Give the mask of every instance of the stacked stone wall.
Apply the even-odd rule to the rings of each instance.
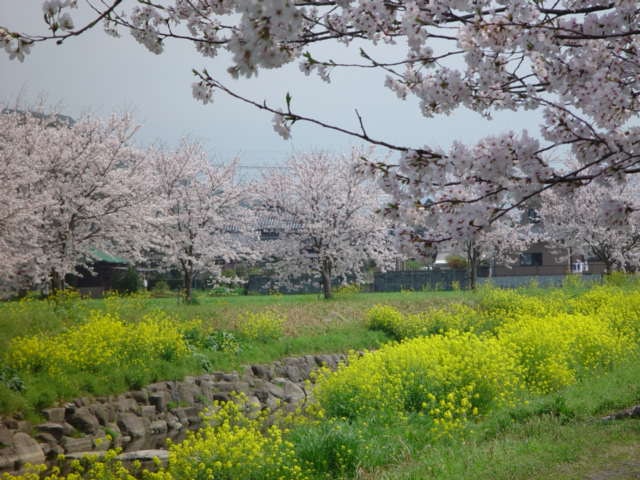
[[[35,425],[18,418],[0,418],[0,472],[19,472],[25,464],[37,464],[56,459],[60,453],[72,458],[117,447],[124,450],[123,458],[136,457],[132,452],[146,452],[138,456],[145,457],[151,448],[157,457],[163,454],[156,450],[164,448],[167,439],[179,440],[187,431],[197,429],[201,421],[200,412],[214,401],[228,401],[234,391],[245,394],[251,403],[260,404],[263,409],[293,408],[308,400],[310,393],[307,382],[313,371],[323,365],[334,370],[345,357],[342,353],[287,358],[267,365],[250,365],[242,372],[219,372],[186,378],[181,381],[166,381],[154,383],[139,390],[109,397],[83,398],[44,410],[42,414],[46,421]]]

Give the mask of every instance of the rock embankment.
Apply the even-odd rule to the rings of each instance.
[[[252,403],[259,403],[264,409],[290,408],[308,400],[309,392],[306,383],[313,371],[323,365],[333,369],[346,357],[341,354],[329,355],[311,355],[285,359],[266,365],[253,365],[246,367],[243,373],[234,372],[228,373],[220,372],[186,378],[181,381],[167,381],[151,384],[140,390],[109,397],[85,398],[43,410],[44,423],[34,425],[23,420],[12,418],[0,419],[0,472],[18,472],[26,463],[37,464],[54,459],[60,454],[75,456],[90,452],[99,452],[120,446],[126,452],[163,448],[168,438],[179,440],[187,430],[196,429],[200,423],[200,412],[214,401],[228,401],[234,391],[245,394]]]

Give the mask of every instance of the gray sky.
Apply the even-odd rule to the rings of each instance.
[[[61,47],[51,43],[36,45],[22,64],[0,51],[0,101],[13,106],[19,96],[24,104],[32,103],[39,96],[45,96],[49,104],[61,104],[63,113],[73,116],[88,112],[105,115],[113,111],[131,110],[142,127],[137,138],[142,146],[158,140],[172,146],[185,134],[202,141],[214,160],[225,162],[238,155],[242,165],[271,165],[283,162],[292,152],[319,149],[339,151],[357,143],[352,139],[317,127],[295,124],[291,141],[283,141],[271,128],[271,116],[218,93],[214,96],[214,103],[204,106],[191,97],[192,68],[206,67],[210,73],[245,95],[259,101],[266,100],[274,106],[283,106],[286,91],[292,92],[294,110],[301,114],[313,116],[352,129],[358,128],[354,107],[362,114],[369,135],[413,147],[426,145],[447,147],[454,140],[471,141],[510,129],[526,128],[535,136],[540,117],[533,113],[501,113],[490,123],[474,112],[460,111],[451,116],[426,119],[420,115],[415,101],[402,102],[389,90],[383,87],[384,76],[360,70],[334,72],[332,84],[326,84],[315,76],[307,77],[299,71],[297,64],[273,71],[262,71],[256,79],[235,81],[227,76],[228,58],[211,59],[200,56],[190,43],[168,42],[164,54],[156,56],[134,41],[126,31],[120,39],[110,38],[99,26],[80,37],[68,39]],[[41,0],[0,0],[0,24],[13,30],[31,33],[43,33],[46,27],[42,19]],[[357,55],[357,47],[326,46],[325,57],[336,59],[344,55]],[[72,11],[77,26],[80,22],[78,11]]]

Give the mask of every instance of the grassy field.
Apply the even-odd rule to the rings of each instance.
[[[74,297],[67,301],[63,300],[59,302],[43,300],[26,302],[22,309],[20,302],[0,302],[0,350],[4,349],[11,338],[41,332],[55,333],[64,329],[91,310],[117,309],[125,320],[134,320],[142,314],[159,309],[182,321],[198,318],[211,328],[222,330],[234,330],[244,313],[269,310],[282,316],[285,320],[285,333],[290,336],[322,334],[336,328],[361,324],[366,311],[375,304],[385,304],[394,306],[406,313],[422,311],[432,306],[454,301],[474,301],[471,292],[406,292],[337,294],[335,299],[325,300],[321,296],[313,294],[297,295],[208,296],[201,293],[196,296],[197,304],[184,305],[178,297],[119,299],[112,301],[89,299],[79,301]]]
[[[229,370],[251,362],[266,362],[291,354],[374,349],[365,356],[354,356],[349,364],[335,373],[323,373],[316,383],[316,405],[304,416],[295,416],[277,427],[244,417],[241,410],[218,410],[216,421],[183,446],[174,446],[169,468],[145,478],[168,480],[202,478],[381,479],[591,479],[596,480],[638,478],[640,463],[633,460],[640,445],[640,419],[603,421],[603,415],[640,403],[640,286],[635,279],[617,277],[604,286],[566,285],[564,289],[482,290],[478,292],[404,292],[388,294],[343,294],[328,302],[314,295],[229,297],[199,297],[197,305],[182,305],[173,298],[117,297],[95,300],[60,297],[54,301],[11,302],[0,305],[0,343],[8,369],[0,370],[0,409],[6,413],[20,411],[35,417],[38,409],[62,399],[139,387],[147,382],[210,370]],[[130,479],[97,466],[89,467],[80,478]]]
[[[395,293],[361,293],[339,294],[331,301],[317,295],[226,296],[217,297],[200,294],[195,304],[183,304],[176,297],[157,298],[141,295],[126,297],[111,296],[104,299],[80,299],[76,294],[66,293],[50,300],[28,299],[0,304],[0,352],[8,350],[13,339],[30,337],[55,339],[67,332],[85,324],[92,313],[115,315],[125,323],[135,324],[146,316],[153,316],[161,312],[169,317],[178,330],[185,330],[198,354],[178,358],[150,360],[144,369],[136,369],[131,358],[122,368],[109,361],[99,370],[67,368],[63,373],[43,372],[38,366],[21,372],[0,369],[0,379],[22,383],[26,388],[18,393],[0,382],[0,413],[8,414],[19,410],[33,418],[47,404],[84,395],[102,395],[138,388],[143,384],[164,379],[173,379],[214,370],[233,370],[250,363],[265,363],[287,356],[315,353],[335,353],[374,348],[389,340],[388,334],[366,328],[364,320],[366,311],[377,303],[392,305],[406,313],[417,312],[455,301],[473,301],[473,295],[461,292],[399,292]],[[248,316],[264,314],[267,324],[257,328],[269,328],[269,322],[277,322],[275,335],[271,338],[252,338],[251,333],[243,332]],[[228,348],[207,348],[206,339],[220,333],[229,334],[235,343]],[[88,355],[99,355],[102,349],[96,346]],[[55,354],[63,347],[52,345],[51,349]],[[31,348],[45,348],[35,345]],[[51,382],[52,375],[57,381]]]

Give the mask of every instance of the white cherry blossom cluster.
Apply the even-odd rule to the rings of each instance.
[[[564,187],[613,179],[618,183],[638,170],[640,132],[634,123],[640,110],[640,10],[635,0],[403,0],[396,1],[372,0],[301,1],[287,0],[169,0],[159,3],[138,0],[135,7],[116,12],[117,0],[104,1],[95,13],[111,33],[127,28],[137,40],[157,55],[167,40],[191,42],[204,57],[214,57],[224,49],[232,54],[228,69],[233,76],[255,77],[261,68],[275,68],[298,61],[302,71],[329,81],[333,70],[345,68],[361,68],[363,82],[367,71],[385,71],[384,87],[391,89],[401,100],[415,98],[424,117],[448,115],[460,108],[472,109],[489,119],[497,111],[543,110],[543,119],[538,132],[498,132],[474,145],[457,144],[445,153],[433,145],[401,145],[368,135],[364,128],[352,130],[292,111],[290,105],[273,107],[254,99],[243,99],[258,108],[272,112],[274,130],[287,139],[295,122],[311,122],[395,151],[399,157],[378,168],[387,176],[383,182],[395,205],[388,211],[397,217],[406,216],[438,214],[451,229],[448,236],[466,236],[475,228],[483,228],[550,188],[569,195],[574,189]],[[50,34],[41,36],[17,34],[7,26],[0,27],[0,40],[10,57],[22,60],[35,42],[64,38],[65,29],[74,28],[67,9],[76,5],[72,1],[48,0],[43,7]],[[336,41],[360,49],[359,63],[353,61],[354,53],[344,59],[325,59],[315,45]],[[214,90],[233,91],[214,78],[204,76],[193,85],[193,97],[207,104]],[[567,149],[577,162],[573,171],[561,171],[546,159],[566,156]],[[379,44],[395,44],[398,55],[393,59],[377,59]],[[611,210],[629,216],[635,207]],[[424,206],[426,198],[439,209]]]
[[[249,205],[249,185],[241,184],[235,180],[236,162],[221,166],[212,165],[201,145],[184,139],[177,148],[172,150],[160,147],[155,147],[146,152],[149,163],[149,181],[154,187],[146,219],[149,235],[149,247],[158,266],[168,270],[174,268],[182,273],[186,295],[189,299],[193,278],[205,271],[210,278],[218,278],[224,263],[255,257],[252,241],[255,233],[255,220]]]
[[[640,264],[640,222],[638,211],[640,199],[640,187],[637,179],[633,178],[624,185],[618,184],[604,185],[600,183],[592,183],[576,190],[571,197],[562,196],[556,191],[545,192],[540,198],[539,212],[544,239],[556,248],[560,259],[569,261],[569,256],[581,255],[587,258],[597,258],[609,272],[615,269],[637,269]]]
[[[311,280],[322,284],[326,296],[331,296],[331,283],[337,281],[347,282],[362,281],[369,264],[373,261],[378,268],[385,269],[391,265],[395,257],[389,221],[376,213],[383,200],[382,192],[356,170],[365,152],[354,150],[349,154],[338,156],[317,152],[296,155],[286,163],[283,170],[266,175],[256,186],[259,209],[258,219],[269,220],[269,225],[275,225],[279,233],[279,239],[262,242],[263,254],[281,284]]]
[[[0,273],[0,285],[28,286],[44,282],[52,275],[59,279],[90,261],[93,249],[101,249],[135,258],[141,233],[139,215],[141,202],[150,194],[144,169],[145,157],[128,143],[137,128],[130,115],[115,115],[105,119],[86,117],[74,122],[70,118],[41,111],[34,113],[4,109],[0,109],[0,161],[3,167],[0,177],[3,187],[0,192],[0,257],[3,267]]]

